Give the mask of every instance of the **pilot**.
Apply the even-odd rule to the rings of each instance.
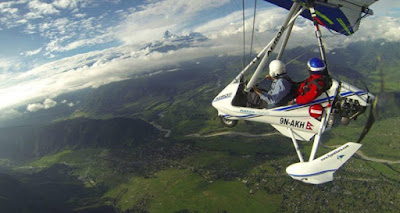
[[[289,102],[289,104],[305,104],[309,103],[319,96],[330,87],[332,81],[327,72],[326,65],[324,61],[318,58],[311,58],[307,64],[310,76],[308,78],[301,82],[299,87],[294,95],[296,98]]]
[[[268,80],[272,80],[272,83],[268,91],[262,90],[256,86],[252,87],[254,92],[248,92],[248,101],[247,106],[257,108],[272,108],[280,106],[285,104],[292,99],[291,92],[292,81],[286,73],[285,69],[285,65],[282,61],[278,60],[273,60],[269,65],[269,74],[265,78]],[[288,95],[290,97],[288,100]]]

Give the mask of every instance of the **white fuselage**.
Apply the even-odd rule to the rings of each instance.
[[[288,127],[299,134],[304,134],[303,137],[297,137],[297,139],[308,140],[318,132],[321,125],[320,119],[317,119],[310,116],[309,110],[312,105],[319,104],[325,109],[325,113],[330,114],[332,108],[331,103],[335,97],[337,90],[340,97],[359,101],[359,105],[366,106],[367,104],[369,92],[357,88],[345,82],[341,82],[340,88],[338,91],[339,82],[334,79],[330,89],[308,104],[296,104],[278,107],[270,109],[258,109],[241,106],[234,106],[232,102],[238,91],[240,83],[240,75],[214,98],[212,104],[218,111],[218,115],[230,120],[246,120],[271,124],[282,133],[285,133],[284,129]],[[283,134],[289,137],[289,134]]]

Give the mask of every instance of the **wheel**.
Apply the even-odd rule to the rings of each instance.
[[[232,127],[236,126],[238,122],[238,120],[231,120],[223,117],[219,117],[221,118],[221,122],[224,126],[232,128],[230,127]]]
[[[347,125],[351,122],[350,121],[349,117],[342,117],[341,120],[341,124],[346,126]]]

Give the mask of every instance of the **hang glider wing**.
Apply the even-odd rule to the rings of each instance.
[[[357,31],[363,14],[374,14],[368,7],[379,0],[317,0],[313,1],[307,0],[299,0],[303,6],[307,6],[309,2],[314,2],[317,15],[317,20],[319,24],[324,26],[329,29],[345,35],[350,35]],[[294,0],[264,0],[266,1],[289,10],[293,4]],[[301,15],[307,19],[312,20],[309,10],[305,10]]]

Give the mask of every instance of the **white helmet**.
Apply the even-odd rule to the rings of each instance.
[[[282,74],[286,73],[285,70],[285,65],[282,61],[278,60],[274,60],[270,62],[269,67],[269,74],[271,77],[275,77]]]

